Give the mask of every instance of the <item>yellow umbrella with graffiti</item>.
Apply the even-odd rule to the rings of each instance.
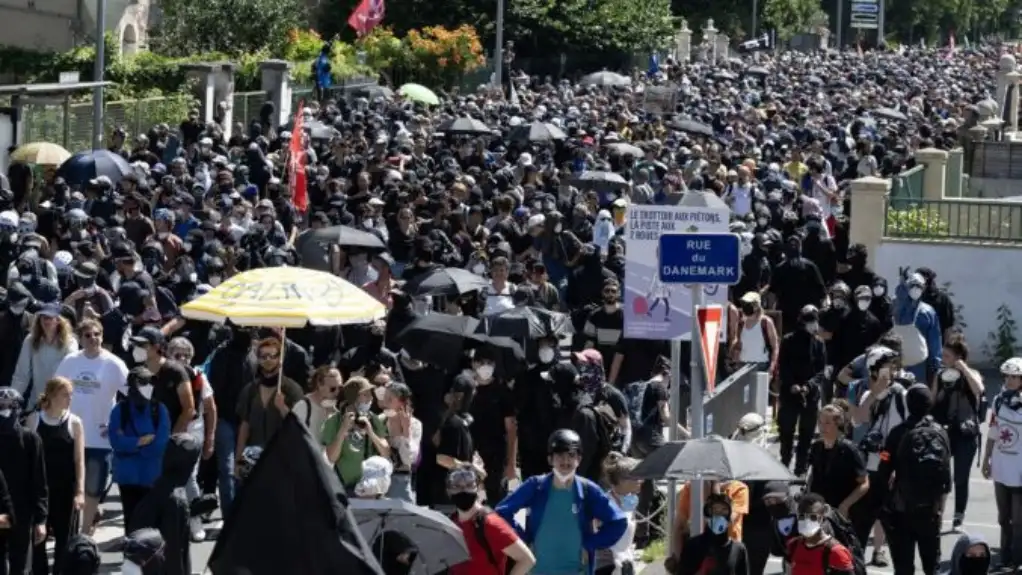
[[[383,318],[386,313],[384,305],[358,287],[329,273],[304,268],[275,267],[252,270],[235,275],[211,291],[184,305],[181,310],[185,318],[222,323],[228,320],[239,326],[262,327],[298,328],[308,325],[325,326],[366,323]]]

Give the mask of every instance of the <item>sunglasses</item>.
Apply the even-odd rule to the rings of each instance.
[[[263,361],[275,360],[279,359],[280,355],[279,353],[274,353],[272,354],[258,354],[258,360]]]
[[[822,522],[824,518],[824,514],[807,513],[809,514],[799,514],[797,517],[800,522],[805,520],[817,522]]]

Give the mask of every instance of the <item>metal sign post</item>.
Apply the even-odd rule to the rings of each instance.
[[[691,288],[691,318],[693,327],[690,335],[691,347],[689,378],[691,392],[690,415],[690,429],[693,440],[704,437],[705,417],[703,411],[703,391],[710,383],[703,381],[704,355],[696,323],[704,300],[704,289],[711,285],[732,285],[738,283],[741,273],[741,238],[735,234],[709,234],[689,233],[662,235],[659,240],[659,274],[662,282],[672,284],[689,284]],[[677,441],[678,414],[680,410],[680,389],[681,367],[680,339],[672,341],[672,373],[671,406],[669,438]],[[693,481],[690,487],[692,502],[690,509],[690,533],[694,535],[701,532],[703,524],[702,510],[703,498],[701,481]],[[677,507],[677,481],[670,480],[668,517],[670,528],[668,543],[673,550],[675,534],[673,528]],[[713,346],[717,342],[707,342]]]

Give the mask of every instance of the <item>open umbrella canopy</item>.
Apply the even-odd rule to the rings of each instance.
[[[548,142],[567,139],[567,135],[558,127],[548,123],[536,121],[527,124],[522,124],[512,129],[509,134],[510,139],[519,141],[540,142]]]
[[[616,153],[620,155],[629,155],[635,158],[642,158],[645,154],[641,148],[625,142],[616,142],[607,145],[607,147],[612,153]]]
[[[415,551],[412,572],[432,575],[441,572],[450,567],[469,560],[469,552],[460,527],[443,514],[433,510],[396,499],[352,499],[349,504],[351,512],[365,540],[376,548],[378,540],[388,532],[395,532],[406,538]],[[383,546],[382,554],[387,556],[388,550]],[[382,545],[386,545],[385,537]]]
[[[397,335],[396,339],[404,351],[413,359],[448,369],[456,369],[460,366],[465,350],[472,349],[487,339],[487,335],[478,333],[479,320],[469,316],[457,316],[449,314],[433,313],[416,319]]]
[[[627,188],[629,184],[621,175],[615,172],[603,171],[586,171],[574,180],[575,184],[583,187],[595,185],[617,189]]]
[[[683,132],[698,135],[711,136],[714,134],[712,127],[706,124],[689,119],[681,119],[673,122],[668,126],[671,128]]]
[[[413,83],[403,84],[399,89],[398,93],[407,98],[414,101],[429,105],[439,105],[439,98],[432,90],[421,85]]]
[[[331,274],[304,268],[282,267],[253,269],[233,276],[209,292],[182,306],[181,311],[186,318],[222,323],[230,319],[235,325],[292,328],[310,325],[337,325],[367,323],[385,317],[386,309],[380,302],[356,286]]]
[[[582,85],[605,86],[628,86],[632,83],[631,78],[614,72],[606,71],[600,71],[588,75],[582,78],[580,82]]]
[[[479,329],[491,336],[506,336],[518,341],[535,340],[546,338],[552,338],[559,339],[566,335],[573,333],[573,327],[567,314],[536,307],[525,306],[513,308],[497,314],[484,317]]]
[[[670,442],[650,453],[633,471],[633,477],[645,479],[669,479],[692,480],[730,479],[744,481],[766,481],[775,480],[790,481],[796,479],[791,471],[766,449],[754,443],[724,439],[717,435],[704,438],[677,442]]]
[[[49,166],[59,166],[70,158],[72,154],[64,148],[56,144],[48,142],[34,142],[21,145],[11,154],[10,161]]]
[[[85,186],[89,180],[102,176],[109,178],[113,184],[117,184],[124,177],[133,173],[133,169],[121,155],[105,150],[95,150],[75,154],[62,163],[57,170],[57,175],[64,178],[69,185]]]
[[[449,120],[441,124],[437,129],[438,132],[451,135],[492,135],[494,130],[481,121],[470,117],[462,117]]]
[[[883,118],[896,121],[905,121],[909,118],[902,112],[893,108],[881,107],[873,110],[872,114],[877,117]]]
[[[343,225],[337,225],[308,231],[299,236],[296,242],[296,247],[301,257],[303,267],[326,271],[330,271],[330,246],[337,245],[343,247],[356,247],[371,250],[386,250],[386,245],[380,237],[370,232]]]
[[[407,282],[402,290],[413,296],[433,295],[456,296],[485,288],[489,282],[484,278],[465,269],[448,267],[435,269],[417,276]]]
[[[341,134],[332,126],[320,121],[312,121],[302,127],[309,133],[309,137],[314,140],[329,140]]]

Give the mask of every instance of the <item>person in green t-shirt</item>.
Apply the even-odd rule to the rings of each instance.
[[[362,465],[364,460],[375,455],[390,459],[390,450],[387,438],[387,428],[385,422],[370,412],[373,400],[373,386],[367,379],[357,376],[348,380],[344,387],[345,402],[340,408],[339,412],[329,417],[323,425],[321,436],[321,444],[325,447],[327,458],[333,465],[343,485],[350,492],[362,476]]]

